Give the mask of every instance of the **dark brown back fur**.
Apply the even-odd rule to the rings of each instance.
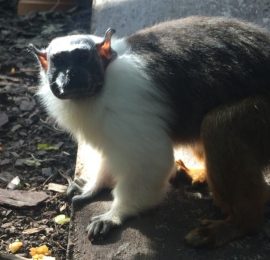
[[[147,64],[147,70],[160,90],[168,97],[168,106],[171,106],[174,114],[174,120],[168,122],[172,136],[181,141],[190,141],[199,137],[201,123],[206,113],[219,106],[230,103],[252,96],[270,94],[270,34],[266,31],[248,23],[226,18],[189,17],[189,18],[163,23],[153,27],[145,29],[129,37],[128,41],[131,45],[132,51],[143,56]]]

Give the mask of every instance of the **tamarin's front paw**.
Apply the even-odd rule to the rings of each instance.
[[[70,184],[67,190],[67,194],[68,198],[72,200],[72,204],[74,207],[79,206],[85,202],[89,200],[93,197],[94,193],[93,189],[91,189],[85,192],[84,190],[86,183],[86,181],[78,178],[79,179],[76,179],[72,182]],[[76,195],[75,195],[76,193],[80,193]]]
[[[115,217],[113,217],[109,212],[92,218],[91,221],[91,222],[87,227],[88,239],[92,242],[99,240],[102,240],[111,229],[121,224],[121,220],[119,218]]]
[[[79,195],[75,195],[72,199],[72,205],[75,206],[79,205],[83,203],[92,199],[94,195],[92,191],[91,190],[87,192]]]
[[[66,193],[67,193],[67,197],[70,199],[74,196],[76,192],[81,193],[82,193],[82,189],[86,182],[82,179],[78,178],[76,179],[73,180],[75,181],[70,182]]]

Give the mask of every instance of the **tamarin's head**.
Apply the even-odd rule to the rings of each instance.
[[[87,35],[74,35],[56,38],[52,40],[47,48],[39,50],[32,44],[29,45],[29,49],[36,57],[40,65],[42,72],[50,86],[52,92],[58,99],[75,99],[93,96],[101,90],[104,82],[104,72],[108,64],[115,58],[116,54],[111,47],[111,37],[115,31],[112,29],[108,29],[102,42],[97,43],[93,40],[93,36]]]

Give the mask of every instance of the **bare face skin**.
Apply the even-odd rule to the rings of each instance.
[[[35,46],[31,45],[30,48],[38,59],[42,68],[46,74],[52,92],[58,99],[77,99],[94,96],[100,91],[104,82],[104,72],[105,68],[112,59],[115,58],[115,52],[112,51],[110,44],[110,39],[114,31],[110,28],[106,33],[103,41],[97,44],[88,35],[76,35],[57,38],[52,41],[46,50],[38,50]]]

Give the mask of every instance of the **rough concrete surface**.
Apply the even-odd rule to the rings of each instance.
[[[99,35],[103,35],[107,28],[110,27],[116,29],[118,37],[128,35],[137,30],[162,21],[169,20],[194,15],[221,16],[236,17],[260,24],[265,27],[270,28],[270,1],[266,0],[93,0],[92,33]]]
[[[171,260],[182,259],[270,259],[270,239],[267,227],[260,234],[233,242],[221,248],[213,250],[195,250],[186,246],[183,239],[187,232],[198,225],[198,220],[203,218],[220,217],[220,212],[213,206],[212,201],[206,193],[194,190],[190,190],[189,186],[183,184],[177,189],[171,189],[162,205],[155,209],[145,213],[138,217],[128,220],[122,228],[114,230],[103,242],[92,244],[87,240],[85,229],[91,217],[108,209],[112,198],[107,194],[100,196],[93,202],[74,212],[70,235],[68,253],[68,259],[82,260],[111,259],[151,259],[167,259]],[[238,17],[261,25],[270,29],[270,1],[264,0],[145,0],[94,0],[93,7],[92,34],[103,35],[108,26],[116,29],[118,37],[129,34],[141,28],[166,20],[194,15],[202,15]]]
[[[219,213],[217,209],[213,206],[210,198],[195,191],[187,191],[183,186],[179,189],[172,189],[166,199],[157,209],[151,210],[135,218],[128,220],[123,227],[113,230],[105,240],[95,244],[91,244],[87,238],[85,229],[90,220],[91,216],[105,212],[109,207],[111,203],[109,194],[104,194],[88,205],[74,213],[74,218],[71,227],[71,231],[69,251],[69,259],[80,260],[104,260],[108,259],[121,260],[168,260],[191,259],[206,260],[210,259],[221,260],[233,259],[234,260],[240,260],[269,259],[270,251],[270,242],[268,237],[265,232],[233,242],[220,248],[214,250],[206,249],[194,249],[190,248],[185,244],[183,239],[187,232],[188,232],[198,224],[198,220],[202,218],[213,217],[218,217]]]

